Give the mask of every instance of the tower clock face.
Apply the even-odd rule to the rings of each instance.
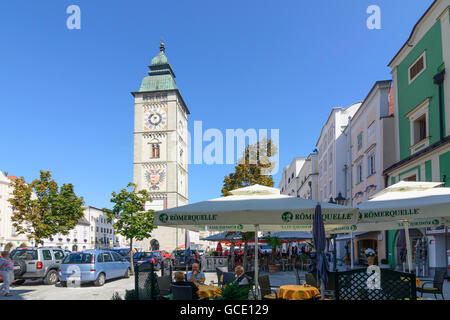
[[[166,129],[167,127],[167,115],[166,108],[164,108],[157,106],[153,106],[149,107],[145,112],[145,125],[147,129],[153,130],[157,130]]]

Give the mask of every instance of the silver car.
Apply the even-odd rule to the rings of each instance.
[[[28,279],[32,280],[43,279],[45,285],[54,285],[59,281],[58,274],[58,269],[65,256],[64,252],[62,249],[54,247],[25,247],[21,248],[18,248],[12,251],[10,255],[11,258],[14,262],[14,268],[15,284],[20,284],[24,282]]]
[[[75,252],[67,256],[60,265],[59,274],[59,278],[62,285],[63,286],[93,282],[95,286],[103,286],[106,280],[125,277],[125,278],[129,278],[131,274],[131,265],[125,258],[118,253],[106,250],[88,250],[81,252]]]

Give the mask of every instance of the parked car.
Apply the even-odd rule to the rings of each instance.
[[[163,260],[163,258],[160,252],[156,251],[151,251],[153,252],[138,252],[133,255],[133,262],[135,266],[147,262],[153,262],[155,267],[155,270],[160,270],[161,268],[161,264]]]
[[[185,258],[185,250],[176,250],[172,252],[173,264],[173,269],[186,269]],[[195,250],[194,249],[190,249],[192,258],[189,262],[188,265],[188,269],[191,269],[193,263],[195,262],[194,259]]]
[[[33,280],[43,279],[45,285],[55,285],[59,280],[58,273],[58,269],[62,261],[65,257],[64,251],[62,249],[54,247],[24,247],[15,249],[11,252],[10,256],[14,263],[14,270],[15,284],[21,284],[28,279]]]
[[[165,250],[155,250],[151,252],[160,252],[163,258],[171,259],[169,258],[171,258],[171,254]]]
[[[119,254],[124,258],[129,261],[130,261],[130,248],[115,248],[113,249],[108,250],[114,252],[115,252]]]
[[[260,252],[263,254],[270,255],[272,253],[272,249],[269,245],[265,244],[262,244],[260,247]]]
[[[131,264],[125,258],[116,252],[107,250],[85,250],[87,251],[73,253],[66,257],[60,265],[59,276],[62,286],[67,286],[67,281],[78,281],[81,283],[93,282],[95,286],[103,286],[106,280],[125,277],[126,278],[130,277],[131,273]]]

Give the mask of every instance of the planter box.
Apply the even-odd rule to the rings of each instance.
[[[269,265],[269,271],[270,273],[274,273],[279,271],[279,267],[281,266],[277,265]]]

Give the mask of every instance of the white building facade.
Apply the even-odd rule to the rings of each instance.
[[[58,247],[72,251],[80,251],[89,249],[93,249],[94,247],[90,242],[90,225],[84,216],[83,218],[79,219],[77,224],[67,235],[57,234],[48,239],[44,239],[44,246]]]
[[[117,241],[114,228],[113,227],[113,221],[108,222],[108,218],[106,213],[100,209],[90,206],[84,207],[84,216],[85,220],[89,223],[89,230],[90,248],[101,249],[117,247]]]
[[[314,200],[319,200],[318,189],[318,178],[319,174],[318,167],[318,154],[314,153],[307,156],[303,164],[297,177],[297,182],[298,186],[297,193],[297,197]]]
[[[291,164],[283,169],[282,180],[280,181],[279,188],[281,194],[297,197],[297,191],[299,187],[298,179],[297,178],[306,160],[306,157],[296,157],[291,163]]]
[[[8,201],[12,194],[11,179],[16,179],[16,177],[8,177],[7,174],[0,171],[0,251],[4,250],[8,251],[20,246],[34,246],[34,241],[27,238],[26,235],[17,233],[15,228],[12,223],[11,218],[13,212],[10,204]]]
[[[333,108],[327,121],[323,127],[319,138],[316,145],[318,150],[318,159],[319,173],[318,184],[319,200],[327,202],[332,198],[334,199],[340,194],[347,199],[346,187],[347,141],[346,136],[343,134],[348,122],[348,118],[353,116],[362,103],[356,103],[344,109],[340,107]]]

